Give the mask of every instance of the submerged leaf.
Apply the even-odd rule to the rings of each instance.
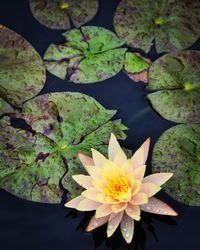
[[[51,203],[57,203],[61,200],[62,192],[59,186],[59,182],[66,171],[66,164],[68,167],[68,176],[63,181],[64,187],[70,190],[74,190],[76,186],[71,178],[71,172],[76,171],[83,172],[83,168],[77,157],[78,152],[89,154],[92,147],[96,147],[103,151],[109,139],[110,133],[113,132],[121,139],[125,138],[123,131],[127,128],[118,121],[109,121],[117,111],[107,110],[92,98],[79,93],[69,93],[56,93],[39,96],[27,102],[23,105],[21,118],[23,118],[32,129],[34,133],[11,127],[8,118],[3,118],[0,122],[1,129],[0,136],[0,187],[20,197],[30,200]],[[65,182],[68,177],[69,182]]]
[[[126,49],[124,48],[119,48],[123,43],[118,39],[114,33],[101,27],[87,26],[80,29],[73,29],[63,34],[66,39],[66,43],[59,45],[51,44],[45,53],[44,58],[47,70],[58,77],[62,79],[66,79],[67,78],[71,81],[77,83],[90,83],[104,80],[113,76],[119,72],[122,68],[124,63],[124,56]]]
[[[49,1],[45,0],[30,0],[30,7],[33,14],[36,19],[42,24],[50,28],[55,29],[70,29],[71,27],[70,20],[76,26],[74,27],[79,27],[91,20],[96,14],[98,9],[98,4],[99,6],[98,0],[53,0]]]
[[[154,62],[150,68],[149,73],[149,83],[147,88],[150,90],[161,90],[157,92],[147,95],[153,107],[160,115],[166,119],[179,123],[200,123],[200,56],[200,52],[196,51],[180,51],[182,52],[173,53],[165,55],[160,58]]]
[[[41,58],[34,48],[22,37],[13,31],[3,26],[0,26],[0,96],[6,100],[13,105],[19,107],[27,100],[38,94],[43,87],[46,78],[45,69],[43,62]]]
[[[121,0],[116,11],[114,22],[115,29],[120,38],[126,42],[130,46],[140,48],[147,52],[149,51],[154,39],[158,53],[166,51],[172,51],[189,47],[197,40],[200,34],[200,4],[198,0],[189,1],[185,0],[180,1],[176,0],[159,0],[155,1],[143,0]]]
[[[11,105],[7,103],[4,99],[0,98],[0,116],[4,115],[5,114],[13,113],[14,111],[14,110]]]
[[[172,172],[175,174],[173,176],[164,186],[165,191],[171,196],[178,201],[188,205],[200,206],[200,125],[195,124],[191,125],[183,125],[178,125],[168,130],[160,137],[153,150],[152,167],[152,172]]]

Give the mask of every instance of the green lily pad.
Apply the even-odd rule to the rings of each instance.
[[[4,115],[5,114],[13,113],[14,111],[14,110],[11,105],[6,102],[5,100],[0,97],[0,117]]]
[[[90,83],[95,82],[102,81],[113,76],[119,72],[122,68],[124,63],[124,57],[126,50],[125,48],[119,48],[123,43],[118,39],[114,33],[101,27],[87,26],[80,29],[73,29],[63,34],[66,39],[66,43],[59,45],[51,44],[47,50],[44,56],[44,60],[46,65],[47,70],[56,76],[62,79],[66,79],[66,78],[75,83]]]
[[[142,82],[147,83],[148,81],[148,73],[151,62],[150,60],[146,58],[141,56],[139,53],[127,52],[125,56],[125,65],[124,67],[125,71],[127,74],[133,81],[138,82]]]
[[[164,190],[172,197],[178,201],[188,205],[196,206],[200,206],[200,125],[195,124],[187,125],[182,124],[174,127],[168,130],[160,137],[153,150],[152,165],[152,172],[171,172],[175,174],[164,186]]]
[[[36,19],[42,24],[50,28],[55,29],[70,29],[71,27],[70,20],[74,25],[74,26],[78,28],[84,24],[88,22],[96,15],[99,5],[98,0],[49,0],[51,1],[43,0],[30,0],[30,7],[33,14]]]
[[[68,165],[68,173],[73,169],[81,169],[80,163],[77,157],[77,153],[81,152],[89,154],[91,147],[96,147],[103,150],[110,137],[110,132],[115,132],[119,139],[125,138],[123,131],[127,128],[118,121],[109,121],[115,115],[116,111],[106,109],[92,98],[79,93],[69,93],[60,93],[46,94],[35,98],[26,102],[22,108],[22,113],[19,113],[19,117],[24,119],[33,131],[27,131],[11,127],[8,117],[2,118],[0,122],[0,180],[0,187],[22,198],[38,202],[55,203],[60,202],[63,193],[59,186],[59,183],[65,173]],[[72,188],[69,183],[62,183],[67,188]]]
[[[147,87],[150,90],[160,90],[160,91],[147,95],[147,97],[150,101],[153,107],[160,115],[166,119],[179,123],[200,123],[200,56],[200,52],[196,51],[182,51],[180,52],[168,54],[160,58],[154,62],[150,68],[149,73],[149,83]]]
[[[186,48],[192,45],[198,38],[200,34],[200,4],[198,0],[189,1],[187,0],[159,0],[155,1],[143,0],[121,0],[117,8],[114,19],[114,25],[117,35],[130,46],[140,48],[147,52],[149,51],[155,38],[156,50],[157,48],[158,53],[178,50]]]
[[[0,26],[0,96],[14,106],[21,107],[24,101],[29,99],[38,94],[43,87],[46,79],[45,68],[42,60],[40,56],[32,46],[22,37],[13,31],[3,26]]]

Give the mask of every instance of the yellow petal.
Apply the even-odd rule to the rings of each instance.
[[[96,210],[95,217],[98,218],[106,216],[111,214],[112,212],[112,206],[109,204],[101,204]]]
[[[114,161],[115,157],[116,156],[118,152],[123,151],[120,153],[124,154],[123,150],[121,149],[120,145],[117,140],[115,136],[113,135],[115,134],[111,134],[111,135],[108,148],[108,152],[109,160]]]
[[[94,179],[92,182],[92,183],[97,190],[101,191],[105,188],[106,184],[104,180],[98,179]]]
[[[133,171],[133,176],[134,174],[135,179],[141,181],[143,179],[146,169],[146,165],[142,165],[144,166],[139,167]]]
[[[173,216],[177,216],[177,213],[168,205],[160,200],[153,197],[151,198],[150,198],[148,203],[144,205],[141,205],[141,210],[145,211],[146,212],[157,214]]]
[[[79,196],[75,198],[66,203],[65,202],[65,207],[72,208],[77,208],[78,204],[83,200],[84,200],[84,197],[80,196]]]
[[[114,213],[118,213],[124,210],[125,210],[126,206],[127,208],[127,203],[118,203],[120,204],[116,204],[112,205],[112,210]]]
[[[145,177],[142,182],[145,183],[152,183],[160,186],[162,185],[170,179],[173,175],[173,173],[155,173],[157,174],[152,174],[148,176]]]
[[[96,210],[101,204],[98,202],[87,199],[85,199],[81,201],[76,208],[77,210],[82,211],[89,211]]]
[[[98,201],[96,199],[96,197],[99,193],[99,191],[95,188],[90,188],[86,190],[81,193],[82,196],[90,200]]]
[[[120,224],[120,227],[122,235],[128,244],[131,243],[133,237],[134,231],[134,220],[131,218],[125,213],[124,214],[122,220]]]
[[[96,200],[97,201],[104,204],[108,204],[109,202],[106,201],[106,198],[104,194],[103,193],[99,193],[98,195],[97,193]]]
[[[124,175],[129,174],[131,173],[131,175],[133,171],[132,166],[132,164],[130,159],[129,159],[125,162],[124,163],[122,166],[122,170],[123,168]]]
[[[121,148],[116,154],[113,161],[116,165],[121,167],[127,160],[127,158],[125,154]]]
[[[135,180],[132,187],[132,196],[139,192],[141,188],[141,182],[137,180]]]
[[[90,157],[82,153],[78,153],[78,156],[80,160],[83,165],[83,166],[90,165],[94,165],[93,159]]]
[[[92,217],[86,229],[87,232],[89,232],[96,228],[97,228],[103,225],[108,222],[109,216],[109,215],[104,217],[98,218],[97,218],[94,216]]]
[[[112,236],[114,232],[115,232],[121,221],[123,216],[124,212],[122,212],[115,214],[111,214],[109,218],[107,229],[107,237],[108,237]]]
[[[91,176],[82,175],[82,174],[80,175],[73,175],[72,177],[78,184],[86,189],[87,189],[93,186],[92,184],[92,180]]]
[[[147,195],[144,193],[139,193],[135,194],[132,198],[130,202],[132,205],[139,205],[146,204],[148,201]]]
[[[97,167],[93,166],[86,165],[88,166],[85,166],[85,168],[88,173],[93,179],[100,178],[101,178],[100,171],[101,170]]]
[[[132,218],[134,220],[135,220],[139,221],[140,219],[140,211],[141,213],[139,206],[135,205],[128,204],[127,208],[125,210],[128,216]]]
[[[103,167],[106,160],[108,160],[104,157],[105,156],[101,154],[101,153],[94,149],[92,149],[92,156],[94,163],[96,167]]]
[[[147,183],[142,183],[140,191],[141,192],[146,194],[148,198],[153,196],[158,192],[161,190],[160,186],[156,185],[157,184]]]

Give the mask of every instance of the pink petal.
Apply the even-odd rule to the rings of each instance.
[[[82,211],[89,211],[96,210],[101,204],[98,202],[87,199],[85,199],[81,201],[76,208],[77,210]]]
[[[107,237],[108,237],[112,236],[114,232],[115,232],[121,221],[123,216],[124,212],[122,212],[115,214],[111,214],[109,218],[107,229]]]
[[[133,196],[131,201],[129,202],[133,205],[137,205],[146,204],[148,201],[147,195],[143,193],[138,193]]]
[[[104,157],[105,156],[101,154],[101,153],[94,149],[92,149],[92,156],[94,163],[96,167],[103,167],[106,160],[108,160]]]
[[[84,200],[84,197],[80,196],[77,197],[71,200],[66,203],[65,202],[65,207],[72,208],[76,208],[81,201]]]
[[[168,205],[160,200],[156,198],[152,197],[153,198],[150,198],[148,203],[144,205],[142,205],[140,206],[141,210],[145,211],[146,212],[157,214],[173,216],[177,216],[177,213]]]
[[[139,221],[140,219],[140,214],[141,212],[139,206],[135,205],[128,204],[127,208],[125,210],[128,216],[132,218],[134,220],[135,220]]]
[[[90,157],[82,153],[78,153],[78,156],[80,160],[83,165],[83,166],[90,165],[94,165],[93,159]]]
[[[156,185],[157,184],[147,183],[142,183],[140,191],[141,192],[146,194],[148,198],[153,196],[158,192],[161,190],[160,186]]]
[[[133,237],[134,231],[134,220],[131,218],[125,213],[124,213],[120,226],[121,231],[122,235],[128,244],[131,243]]]
[[[82,196],[90,200],[92,200],[97,201],[96,198],[99,193],[99,191],[95,188],[90,188],[86,190],[81,193]]]
[[[143,179],[146,169],[146,165],[142,165],[144,166],[138,167],[138,168],[134,170],[133,174],[135,178],[136,179],[140,181]]]
[[[110,215],[103,217],[99,218],[95,218],[97,217],[93,216],[88,225],[86,229],[87,232],[89,232],[96,228],[97,228],[103,225],[108,222],[109,216]]]
[[[160,186],[162,185],[170,179],[173,175],[173,173],[155,173],[157,174],[152,174],[148,176],[145,177],[142,182],[145,183],[152,183]]]
[[[112,206],[109,204],[101,204],[96,210],[95,217],[98,218],[106,216],[112,213]]]
[[[114,213],[118,213],[124,210],[125,210],[126,206],[127,208],[127,203],[118,203],[120,204],[116,204],[112,205],[112,210]]]
[[[108,148],[108,152],[109,160],[114,161],[115,157],[117,154],[117,153],[121,151],[122,156],[124,154],[125,156],[123,157],[127,157],[126,156],[121,148],[121,147],[116,138],[113,133],[112,135],[111,133],[111,135]]]
[[[82,174],[80,175],[73,175],[72,177],[78,184],[86,189],[87,189],[93,186],[92,184],[92,180],[91,176],[82,175]]]
[[[132,164],[133,168],[134,169],[135,169],[144,165],[146,162],[148,155],[149,148],[150,144],[150,138],[148,138],[142,145],[134,154],[131,159]]]

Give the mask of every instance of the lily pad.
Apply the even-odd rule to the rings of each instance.
[[[42,24],[50,28],[55,29],[71,29],[71,20],[74,26],[78,28],[84,24],[88,22],[96,15],[99,5],[98,0],[30,0],[30,7],[33,14],[36,19]]]
[[[117,35],[130,46],[140,48],[147,52],[149,51],[155,38],[156,50],[157,48],[158,53],[178,50],[186,48],[192,45],[198,38],[200,34],[200,4],[198,0],[190,1],[186,0],[178,1],[180,0],[159,0],[155,1],[143,0],[121,0],[117,8],[114,19],[114,25]]]
[[[81,169],[80,163],[77,157],[77,152],[90,153],[90,147],[97,147],[103,150],[109,138],[111,132],[115,132],[120,139],[125,138],[123,131],[127,128],[118,121],[109,121],[115,115],[116,111],[108,110],[103,107],[91,97],[78,93],[69,93],[60,93],[46,94],[35,98],[26,102],[23,106],[19,117],[24,119],[33,131],[27,131],[11,127],[8,118],[3,118],[0,122],[0,160],[0,187],[22,198],[38,202],[55,203],[60,202],[63,193],[59,186],[59,183],[65,173],[68,165],[68,173],[73,169]],[[72,184],[63,182],[66,188],[70,189]]]
[[[168,120],[173,121],[179,123],[200,123],[200,56],[200,52],[196,51],[183,51],[181,52],[173,53],[165,55],[154,62],[150,68],[149,75],[149,83],[147,87],[150,90],[160,90],[160,91],[147,95],[147,97],[150,101],[154,109],[163,117]]]
[[[124,67],[125,71],[130,78],[134,81],[137,82],[142,82],[147,83],[148,81],[148,73],[151,62],[150,60],[140,55],[139,53],[127,52],[125,56],[125,65]]]
[[[5,114],[13,113],[14,111],[14,110],[11,105],[7,103],[4,99],[0,98],[0,117],[4,115]]]
[[[126,50],[125,48],[119,48],[123,43],[118,39],[114,33],[101,27],[90,26],[86,26],[79,29],[73,29],[63,34],[66,39],[66,43],[59,45],[51,44],[45,53],[44,58],[47,70],[58,77],[62,79],[66,79],[66,78],[75,83],[90,83],[95,82],[102,81],[113,76],[119,72],[122,68],[124,63],[124,57]]]
[[[42,60],[40,56],[32,46],[22,37],[10,29],[0,25],[0,96],[14,106],[21,107],[24,101],[29,99],[38,94],[43,87],[46,79],[45,68]]]
[[[199,206],[200,204],[200,125],[195,124],[187,125],[182,124],[174,127],[168,130],[160,137],[153,150],[152,167],[152,172],[173,172],[174,176],[164,185],[164,190],[172,197],[178,201],[188,205]]]

